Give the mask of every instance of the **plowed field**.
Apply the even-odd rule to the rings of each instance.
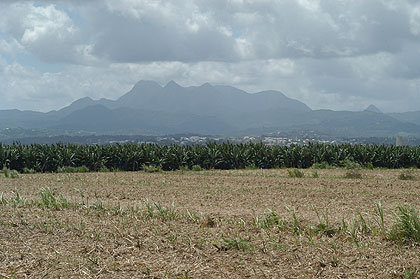
[[[313,170],[304,170],[305,178],[290,178],[286,170],[185,171],[150,173],[138,172],[82,173],[76,174],[22,174],[13,179],[0,175],[0,278],[418,278],[420,273],[420,244],[414,240],[396,239],[394,231],[398,218],[398,206],[410,206],[418,210],[420,206],[420,173],[416,170],[414,180],[399,180],[400,170],[361,170],[362,179],[344,178],[348,171],[341,169],[317,170],[318,178],[313,177]]]

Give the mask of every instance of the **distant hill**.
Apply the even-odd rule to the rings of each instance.
[[[365,110],[366,111],[368,111],[378,113],[383,113],[382,111],[372,104],[368,106]]]
[[[412,123],[418,125],[420,125],[420,111],[415,111],[413,112],[395,113],[389,113],[388,115],[392,117],[401,121],[406,122]]]
[[[118,134],[128,134],[159,135],[179,133],[195,133],[228,136],[266,133],[292,130],[310,131],[330,136],[347,137],[395,136],[400,133],[420,136],[420,112],[401,114],[384,114],[372,104],[366,110],[357,112],[324,110],[312,110],[302,102],[289,98],[279,91],[264,91],[251,94],[230,86],[214,86],[208,83],[199,86],[183,87],[172,81],[164,87],[153,81],[138,81],[131,90],[116,100],[102,99],[96,100],[86,97],[75,101],[67,107],[46,113],[29,111],[9,110],[0,111],[0,128],[44,129],[52,134],[84,134],[88,133],[113,135]]]

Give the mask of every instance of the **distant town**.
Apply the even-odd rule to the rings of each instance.
[[[397,137],[367,137],[355,138],[333,137],[325,135],[319,135],[314,132],[302,132],[276,133],[259,136],[248,135],[244,135],[233,137],[227,137],[206,135],[188,134],[180,134],[160,136],[144,135],[102,135],[92,134],[81,131],[77,133],[73,132],[61,135],[53,134],[44,131],[17,129],[0,129],[0,143],[5,144],[11,144],[15,142],[19,142],[23,144],[50,144],[61,143],[82,144],[95,145],[137,143],[135,144],[150,143],[161,145],[169,145],[173,144],[184,145],[194,145],[205,144],[211,142],[227,142],[236,143],[261,142],[267,145],[282,145],[286,146],[293,145],[303,145],[311,143],[332,144],[380,144],[391,145],[395,144],[413,146],[420,145],[420,137],[400,136],[397,144]]]

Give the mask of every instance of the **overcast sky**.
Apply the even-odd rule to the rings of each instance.
[[[252,92],[270,89],[282,91],[286,95],[304,102],[314,109],[325,108],[339,110],[361,110],[373,103],[385,112],[420,110],[420,1],[414,0],[200,0],[171,1],[125,0],[19,1],[0,0],[0,109],[18,108],[45,111],[60,108],[81,97],[104,98],[115,99],[128,91],[139,79],[154,80],[163,85],[172,79],[183,86],[198,85],[205,83],[230,85]]]

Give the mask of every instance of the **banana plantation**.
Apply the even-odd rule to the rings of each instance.
[[[93,145],[77,145],[65,144],[43,145],[25,145],[16,143],[11,145],[0,145],[0,167],[20,171],[30,170],[38,172],[54,172],[63,167],[85,167],[91,171],[98,171],[102,169],[128,171],[136,171],[151,166],[158,167],[164,170],[174,170],[199,166],[204,169],[276,168],[308,168],[316,164],[324,164],[332,166],[343,166],[347,161],[366,167],[399,168],[420,167],[420,147],[415,147],[383,145],[330,145],[318,144],[283,146],[267,146],[261,143],[234,144],[230,143],[209,143],[205,145],[185,146],[174,145],[166,146],[151,144]]]

